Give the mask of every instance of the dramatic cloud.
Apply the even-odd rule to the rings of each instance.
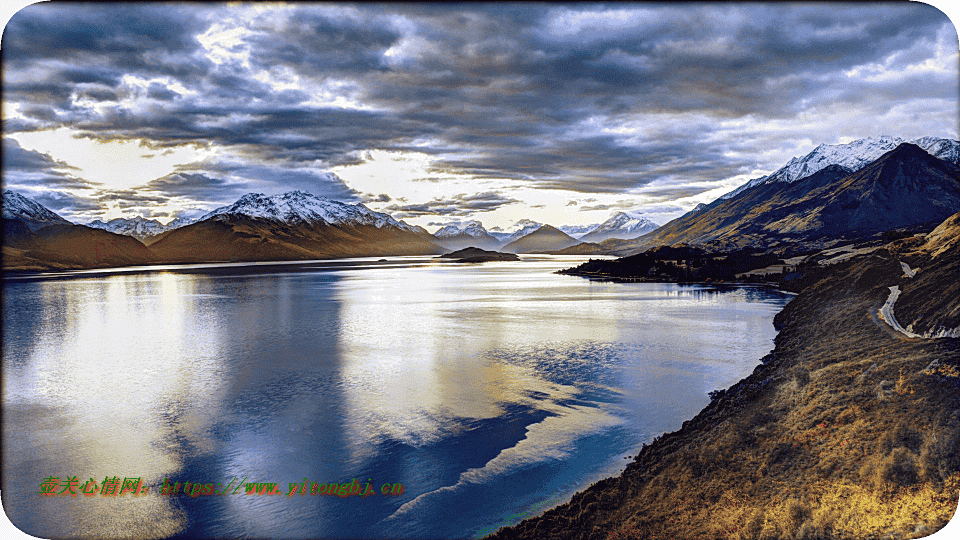
[[[37,188],[60,189],[86,189],[92,187],[89,183],[75,175],[77,168],[61,161],[55,160],[49,154],[23,149],[15,139],[3,138],[3,173],[5,188],[33,190]]]
[[[449,198],[441,199],[435,199],[425,203],[387,206],[384,210],[397,216],[401,219],[426,215],[459,216],[468,216],[475,213],[490,212],[508,204],[519,202],[496,193],[489,192],[472,195],[460,194]]]
[[[35,4],[17,12],[3,32],[4,133],[9,136],[60,128],[99,141],[129,141],[160,151],[196,152],[196,160],[159,171],[147,184],[103,187],[105,191],[139,189],[176,205],[230,203],[248,190],[271,192],[300,189],[430,223],[430,216],[483,214],[501,222],[529,215],[548,222],[566,215],[556,209],[579,204],[577,215],[597,222],[602,210],[672,202],[679,212],[748,180],[770,172],[821,143],[833,144],[872,135],[958,137],[958,42],[955,27],[937,8],[913,2],[858,4],[380,4]],[[17,161],[4,161],[6,182],[60,190],[84,183],[51,148],[34,148],[51,162],[28,164],[20,146]],[[345,171],[367,165],[376,152],[417,157],[421,170],[379,174],[377,187],[359,183]]]

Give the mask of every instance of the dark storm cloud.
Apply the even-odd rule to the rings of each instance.
[[[672,200],[682,198],[691,197],[715,188],[708,186],[679,186],[677,187],[670,187],[650,189],[645,189],[638,192],[650,198],[657,198],[667,200]]]
[[[90,188],[92,184],[74,175],[72,171],[78,171],[78,169],[60,161],[55,160],[49,155],[39,152],[22,148],[16,140],[4,137],[3,142],[2,173],[5,187],[31,189],[41,186],[60,189],[69,188]]]
[[[73,195],[69,193],[53,191],[43,191],[31,196],[35,200],[42,205],[69,220],[73,219],[69,216],[91,212],[98,212],[106,209],[106,206],[101,202]]]
[[[281,64],[295,68],[297,72],[324,77],[332,73],[339,74],[350,73],[362,75],[372,70],[386,69],[383,53],[400,39],[400,33],[395,29],[389,28],[389,22],[377,13],[378,9],[373,6],[365,12],[344,18],[331,4],[328,9],[318,5],[318,11],[298,10],[287,19],[276,25],[266,23],[253,26],[253,30],[263,32],[251,36],[252,51],[251,62],[266,66]]]
[[[4,61],[16,68],[27,67],[36,61],[51,60],[65,64],[64,77],[73,74],[73,82],[89,82],[79,66],[92,70],[111,66],[142,69],[158,72],[180,73],[189,63],[185,59],[180,63],[170,63],[172,57],[191,53],[196,47],[196,36],[209,25],[205,18],[196,16],[207,8],[173,3],[111,4],[85,3],[58,3],[50,6],[31,5],[16,13],[3,33]]]
[[[203,174],[179,172],[170,174],[151,181],[143,187],[147,190],[162,193],[170,197],[182,197],[195,200],[208,200],[211,195],[221,193],[230,186],[228,181],[218,178],[214,178]],[[242,190],[251,186],[242,186],[238,188],[243,194]]]
[[[623,201],[614,203],[593,205],[580,207],[579,211],[615,210],[624,210],[629,209],[635,206],[635,203],[626,201]]]
[[[358,193],[345,185],[341,179],[332,173],[277,167],[201,162],[149,182],[140,189],[156,194],[164,199],[177,198],[217,205],[231,204],[248,192],[259,192],[271,195],[296,190],[301,190],[345,202],[356,202],[364,200]]]
[[[95,199],[106,202],[116,202],[120,208],[134,208],[166,203],[170,200],[170,197],[164,195],[151,193],[144,190],[108,190],[100,193]]]
[[[781,146],[802,137],[833,144],[841,136],[868,136],[831,124],[834,111],[855,111],[858,118],[881,119],[897,106],[914,113],[917,131],[944,125],[956,130],[957,71],[905,70],[935,57],[938,49],[956,47],[955,31],[940,11],[920,3],[840,4],[521,4],[377,5],[295,4],[274,12],[216,4],[48,4],[31,5],[14,16],[3,35],[5,101],[19,104],[19,117],[3,121],[8,132],[66,125],[99,140],[146,139],[158,147],[192,143],[227,147],[256,165],[182,171],[205,176],[195,184],[162,182],[154,187],[169,195],[221,198],[257,181],[357,201],[363,196],[337,181],[305,169],[357,164],[359,153],[372,149],[430,153],[434,167],[533,188],[570,190],[581,193],[618,193],[657,183],[665,197],[691,196],[704,189],[684,186],[752,173],[758,137]],[[488,211],[513,200],[483,202],[443,196],[428,203],[394,207],[409,213]],[[827,133],[811,133],[795,119],[813,119]],[[741,120],[743,126],[724,127],[724,122]]]
[[[61,161],[57,161],[47,154],[22,148],[17,140],[4,137],[2,149],[3,150],[2,161],[5,173],[10,172],[35,172],[40,171],[45,172],[52,171],[56,169],[70,169],[77,170],[77,168],[69,165]]]
[[[436,198],[426,203],[402,205],[395,204],[385,207],[383,211],[390,213],[399,219],[415,217],[426,215],[467,216],[479,212],[487,212],[495,210],[502,206],[519,202],[514,199],[508,198],[493,192],[486,192],[473,195],[460,194],[449,198]]]

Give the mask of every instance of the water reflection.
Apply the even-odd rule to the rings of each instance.
[[[38,536],[253,536],[466,537],[548,497],[568,495],[623,465],[622,456],[661,432],[674,429],[706,403],[708,390],[728,386],[748,372],[771,346],[772,316],[787,299],[763,289],[603,283],[551,273],[577,261],[533,256],[518,264],[457,265],[420,257],[382,262],[357,260],[219,269],[192,265],[149,271],[4,281],[4,501],[15,524]],[[284,494],[291,482],[403,482],[403,497],[350,498],[266,496],[160,497],[156,491],[164,479],[208,483],[279,482]],[[70,475],[102,482],[104,476],[140,477],[156,489],[142,497],[39,498],[36,487],[44,477]]]

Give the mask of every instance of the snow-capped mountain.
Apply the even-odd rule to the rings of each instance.
[[[161,260],[180,263],[216,261],[270,261],[324,259],[333,258],[439,254],[443,251],[422,227],[411,226],[388,215],[372,211],[361,204],[347,204],[300,191],[294,191],[272,196],[254,193],[245,195],[231,205],[216,209],[194,223],[168,232],[151,244],[150,249]]]
[[[193,208],[182,210],[177,214],[175,218],[166,225],[166,230],[173,230],[196,222],[209,212],[205,210]]]
[[[495,227],[489,230],[489,234],[497,239],[504,245],[508,244],[539,229],[544,224],[528,219],[521,219],[514,224],[509,230],[504,230],[499,227]]]
[[[480,237],[489,234],[483,226],[481,222],[476,220],[464,222],[460,222],[448,225],[438,230],[433,236],[443,239],[461,235],[467,235],[473,237]]]
[[[137,216],[131,219],[123,218],[117,218],[104,222],[101,220],[95,220],[87,224],[87,226],[142,239],[148,237],[157,235],[162,233],[169,229],[158,221]]]
[[[924,137],[907,141],[897,137],[881,136],[877,139],[870,137],[839,145],[820,145],[804,157],[791,159],[784,167],[769,175],[752,180],[719,198],[721,200],[729,199],[756,185],[773,182],[792,182],[809,176],[830,165],[839,165],[855,172],[868,165],[886,153],[893,150],[903,142],[907,142],[917,145],[933,156],[955,164],[960,164],[960,141],[931,137]]]
[[[846,243],[878,238],[884,232],[894,230],[923,231],[928,225],[941,222],[955,213],[960,206],[960,167],[930,154],[914,143],[903,143],[856,172],[837,164],[825,167],[813,174],[797,180],[763,183],[725,200],[717,200],[696,212],[689,212],[654,231],[617,248],[617,255],[632,255],[654,246],[682,243],[706,246],[713,250],[737,249],[748,246],[765,249],[787,249],[800,251],[819,248],[841,241]]]
[[[290,224],[311,223],[342,226],[371,225],[378,228],[393,227],[403,230],[420,233],[422,229],[397,220],[386,214],[371,211],[362,204],[351,205],[301,191],[293,191],[268,197],[263,194],[255,193],[246,194],[232,205],[219,208],[201,217],[198,222],[232,215],[271,220]]]
[[[495,237],[489,234],[480,221],[473,220],[465,222],[452,223],[438,230],[434,235],[440,245],[448,249],[457,250],[469,247],[474,247],[489,250],[496,250],[501,246],[501,242]]]
[[[33,231],[45,226],[59,224],[69,226],[70,222],[33,200],[23,196],[11,190],[4,190],[2,199],[3,219],[17,219],[26,223],[29,229]]]
[[[609,219],[595,228],[587,234],[579,238],[583,242],[599,242],[611,238],[632,239],[657,229],[660,226],[638,213],[630,212],[617,212]]]
[[[565,233],[573,238],[578,239],[589,233],[598,227],[600,224],[594,223],[596,224],[584,225],[567,225],[558,227],[558,229]]]

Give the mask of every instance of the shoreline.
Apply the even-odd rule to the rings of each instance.
[[[805,278],[806,286],[794,297],[775,317],[776,346],[752,372],[729,388],[711,393],[711,402],[676,431],[663,434],[639,448],[636,457],[620,475],[601,480],[542,515],[502,529],[487,538],[778,538],[802,534],[823,538],[861,538],[853,532],[927,536],[946,524],[954,514],[960,483],[960,452],[943,450],[943,439],[956,447],[960,441],[960,370],[960,339],[912,340],[892,330],[876,314],[903,272],[896,258],[879,252],[820,269]],[[920,503],[938,505],[924,515],[915,510]],[[910,527],[883,520],[883,513],[895,516]],[[835,499],[837,493],[849,493],[847,498]]]

